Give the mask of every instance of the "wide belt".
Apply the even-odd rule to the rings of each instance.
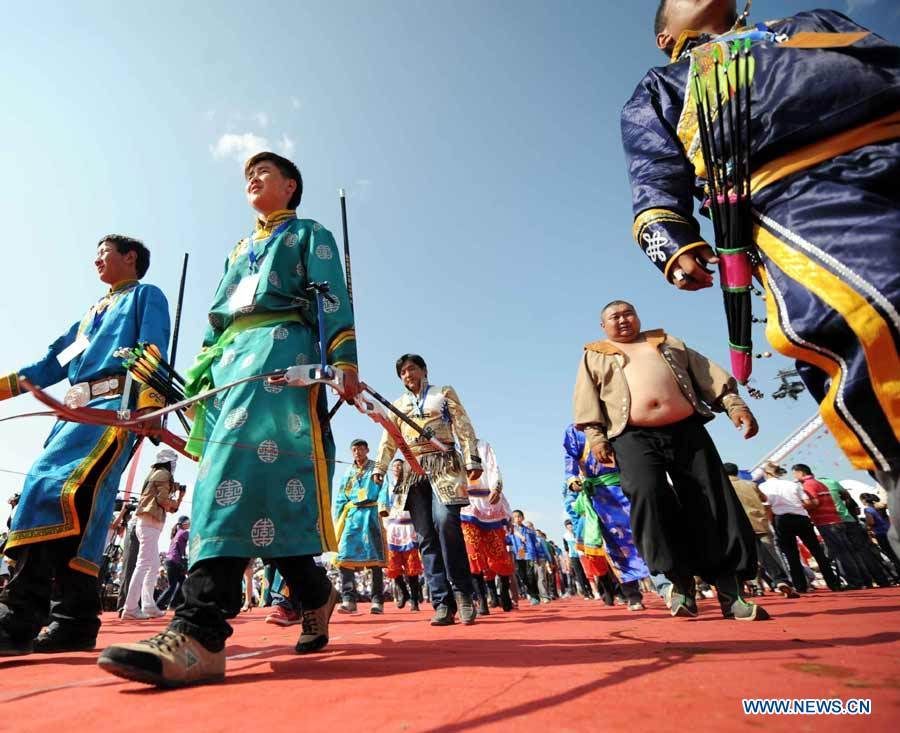
[[[92,381],[81,382],[72,385],[67,392],[63,401],[66,406],[74,409],[85,406],[93,399],[99,397],[113,397],[123,394],[125,376],[114,376]]]

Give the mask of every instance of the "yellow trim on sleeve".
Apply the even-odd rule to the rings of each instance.
[[[0,401],[8,399],[17,396],[21,393],[21,388],[19,385],[18,374],[14,372],[0,377]]]

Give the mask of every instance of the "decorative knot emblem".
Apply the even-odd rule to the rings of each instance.
[[[642,241],[646,244],[645,253],[653,262],[660,261],[664,261],[666,257],[663,247],[669,244],[669,240],[662,232],[657,230],[651,233],[646,231],[642,236]]]

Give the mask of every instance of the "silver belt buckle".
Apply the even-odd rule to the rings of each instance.
[[[91,397],[98,397],[111,391],[118,386],[118,378],[109,378],[93,385],[90,390]]]
[[[91,390],[88,382],[82,382],[74,385],[67,391],[63,401],[66,406],[71,409],[75,409],[86,406],[90,401],[90,394]]]

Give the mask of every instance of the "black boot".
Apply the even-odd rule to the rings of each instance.
[[[487,601],[487,590],[484,578],[482,574],[473,575],[473,579],[476,590],[478,602],[477,613],[482,616],[489,615],[490,612]]]
[[[57,653],[87,651],[92,651],[96,644],[96,635],[74,630],[57,621],[53,621],[49,626],[40,633],[34,641],[33,650],[37,653]]]
[[[405,580],[403,576],[400,576],[394,580],[394,584],[396,591],[396,605],[398,609],[404,608],[410,596],[410,593]]]
[[[489,598],[489,606],[494,608],[502,606],[498,594],[495,580],[487,581],[486,582]]]
[[[421,599],[421,586],[418,577],[409,577],[408,586],[410,593],[410,612],[419,612]]]
[[[513,609],[513,605],[510,593],[510,586],[511,578],[508,576],[500,576],[500,606],[504,612],[509,612]]]

